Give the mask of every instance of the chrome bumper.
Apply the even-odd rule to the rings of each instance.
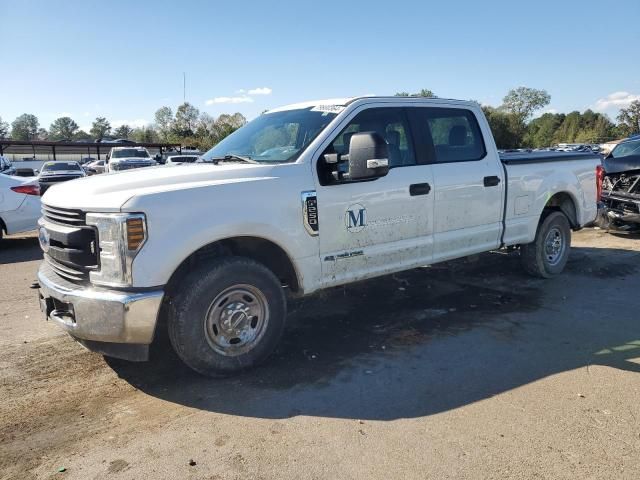
[[[105,342],[119,344],[150,344],[153,339],[159,311],[164,294],[162,290],[139,292],[126,292],[76,285],[58,277],[44,261],[38,271],[40,305],[47,318],[58,324],[71,335],[77,339],[93,342]]]

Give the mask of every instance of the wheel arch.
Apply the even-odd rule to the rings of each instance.
[[[562,191],[554,194],[549,198],[543,208],[540,219],[543,220],[549,212],[558,211],[564,214],[567,218],[572,229],[576,230],[580,228],[580,223],[578,217],[577,201],[571,193],[566,191]]]
[[[256,236],[234,236],[211,242],[199,248],[186,257],[178,266],[171,275],[165,289],[169,295],[177,289],[181,279],[191,271],[193,267],[207,260],[224,256],[240,256],[252,259],[264,265],[276,275],[285,286],[289,287],[291,291],[295,293],[301,290],[301,284],[296,266],[287,252],[274,241]]]

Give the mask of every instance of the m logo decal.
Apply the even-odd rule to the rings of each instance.
[[[356,233],[362,231],[366,227],[367,221],[366,212],[366,208],[359,204],[355,204],[350,206],[347,210],[345,214],[345,223],[346,227],[349,232]]]

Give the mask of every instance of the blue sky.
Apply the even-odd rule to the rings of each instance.
[[[308,99],[415,91],[427,87],[442,97],[472,99],[497,106],[509,88],[524,85],[548,90],[552,98],[549,108],[560,112],[593,108],[615,117],[619,107],[640,96],[640,64],[637,60],[640,43],[640,1],[454,1],[277,1],[235,2],[191,1],[62,1],[0,0],[1,49],[0,116],[10,123],[19,113],[35,113],[46,128],[57,116],[70,115],[85,129],[97,115],[104,115],[114,124],[152,122],[155,110],[164,104],[174,108],[182,102],[182,71],[187,75],[187,100],[213,116],[238,111],[251,118],[268,108]]]

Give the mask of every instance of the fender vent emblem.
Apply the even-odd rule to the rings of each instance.
[[[316,191],[306,191],[301,194],[302,198],[303,220],[305,228],[310,235],[317,236],[319,232],[319,224],[317,200]]]

